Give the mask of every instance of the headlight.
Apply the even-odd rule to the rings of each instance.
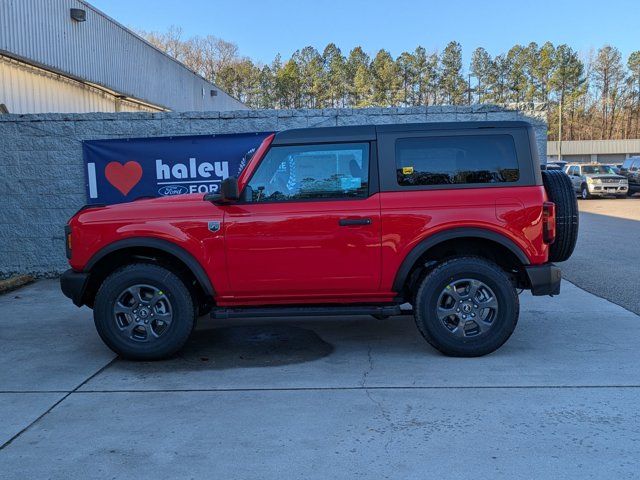
[[[601,184],[602,182],[602,180],[598,178],[593,179],[595,178],[588,177],[587,179],[587,183],[592,184]]]

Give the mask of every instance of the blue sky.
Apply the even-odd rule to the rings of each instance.
[[[128,27],[162,31],[173,25],[182,26],[186,36],[211,34],[237,44],[241,54],[263,62],[271,61],[278,51],[286,58],[297,49],[310,44],[321,50],[329,42],[334,41],[345,54],[354,46],[360,45],[370,54],[382,48],[389,49],[394,56],[422,44],[428,51],[442,50],[450,40],[458,40],[462,45],[466,64],[476,46],[483,46],[493,55],[503,52],[516,43],[526,44],[533,40],[541,44],[548,40],[556,44],[567,43],[584,55],[606,43],[619,47],[625,58],[633,50],[640,50],[640,6],[637,0],[597,0],[467,1],[463,0],[429,1],[297,0],[226,1],[214,0],[88,0],[95,6]]]

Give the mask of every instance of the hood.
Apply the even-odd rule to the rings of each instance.
[[[608,174],[583,174],[584,177],[599,179],[606,180],[604,179],[611,180],[624,180],[626,177],[620,175]]]
[[[222,215],[218,206],[204,200],[202,192],[195,194],[189,194],[140,199],[129,202],[105,206],[101,205],[87,205],[74,215],[73,219],[81,223],[106,222],[118,222],[134,220],[158,220],[172,218],[184,218]]]

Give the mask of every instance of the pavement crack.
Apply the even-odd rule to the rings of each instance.
[[[369,374],[374,370],[374,363],[372,355],[372,345],[368,344],[367,354],[368,368],[364,370],[361,382],[361,389],[363,389],[367,397],[375,406],[379,411],[382,417],[389,426],[389,437],[384,446],[384,449],[387,454],[389,453],[389,446],[393,439],[393,433],[394,425],[389,412],[385,408],[382,401],[376,400],[373,396],[370,388],[366,385]]]
[[[117,360],[117,356],[109,362],[87,378],[70,391],[69,391],[61,398],[52,405],[32,422],[9,439],[0,446],[0,451],[1,451],[13,443],[19,437],[52,411],[72,394],[76,392],[87,383],[107,369]]]
[[[366,388],[367,376],[368,378],[369,372],[370,374],[374,367],[374,365],[372,357],[372,345],[368,344],[367,356],[368,360],[368,368],[364,370],[362,378],[361,385],[364,388]]]

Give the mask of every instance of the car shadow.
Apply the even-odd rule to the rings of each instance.
[[[410,315],[385,319],[378,319],[368,316],[346,317],[313,317],[253,318],[226,320],[213,320],[203,317],[199,319],[198,326],[183,349],[173,358],[162,361],[146,362],[136,362],[118,359],[116,368],[133,371],[169,372],[179,370],[223,370],[259,367],[274,367],[306,363],[322,359],[335,352],[334,342],[338,342],[344,353],[350,351],[365,352],[373,345],[382,351],[389,353],[415,354],[431,356],[440,356],[420,336]]]
[[[315,331],[288,324],[269,324],[232,325],[196,331],[185,347],[177,357],[191,366],[219,369],[278,366],[308,362],[328,356],[333,352],[334,347],[322,339]]]

